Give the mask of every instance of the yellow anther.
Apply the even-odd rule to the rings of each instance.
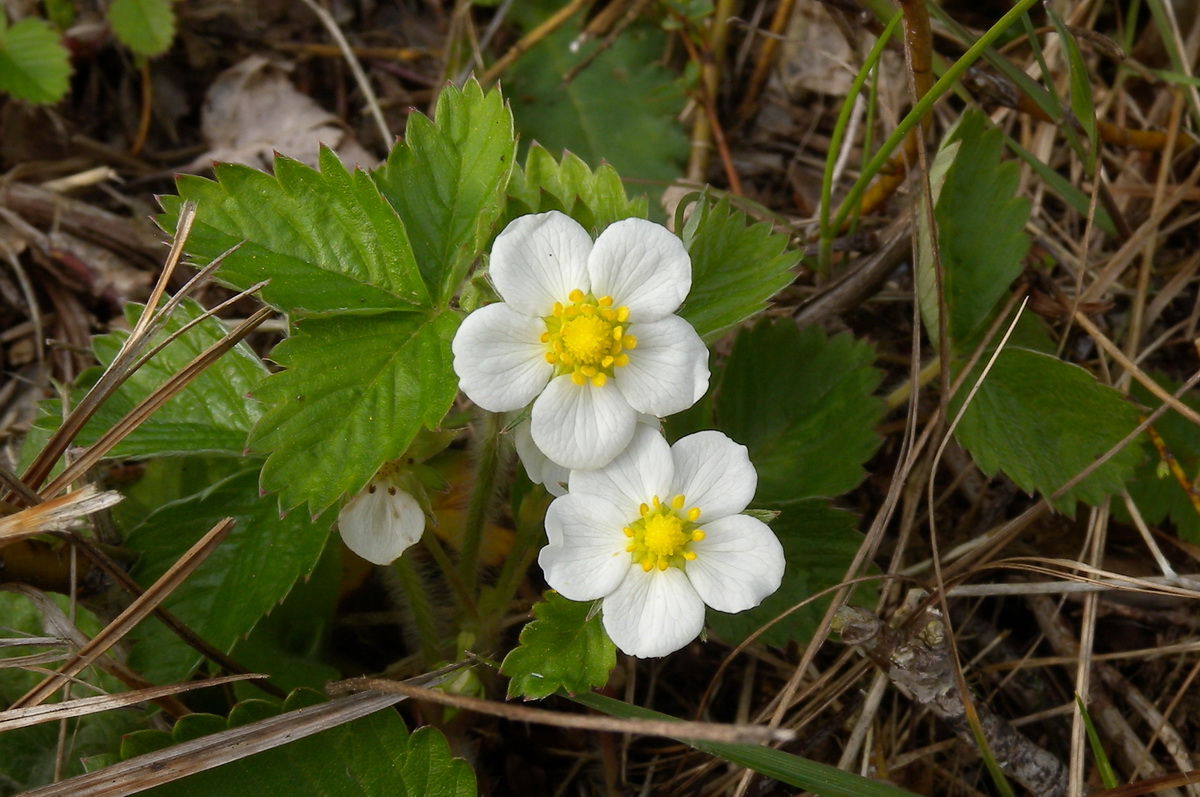
[[[599,370],[594,366],[589,365],[585,365],[580,367],[580,372],[586,377],[590,378],[596,376]]]
[[[635,533],[631,527],[627,526],[623,528],[623,533],[628,537],[633,537]]]
[[[605,356],[601,361],[601,366],[605,368],[612,366],[614,362],[614,358],[611,356]]]
[[[553,352],[546,352],[544,356],[547,363],[556,364],[560,359],[558,354]]]
[[[561,316],[564,311],[564,307],[561,302],[555,301],[553,309],[553,316]]]
[[[599,388],[605,386],[607,379],[607,375],[603,373],[598,373],[590,379],[593,386]]]
[[[659,559],[657,567],[660,572],[666,570],[669,565],[668,561],[664,559]]]
[[[571,378],[573,383],[578,386],[582,386],[588,381],[580,372],[576,371],[571,374]]]
[[[681,494],[677,494],[671,501],[671,505],[673,509],[678,510],[682,509],[685,501],[685,497]]]
[[[569,293],[568,297],[572,302],[579,303],[585,301],[585,295],[582,290],[576,288]]]
[[[647,559],[642,561],[641,565],[644,572],[649,572],[654,566],[652,562]]]
[[[629,349],[635,349],[637,345],[637,340],[635,336],[631,335],[625,335],[621,341],[624,348]]]
[[[700,518],[701,511],[698,507],[694,507],[689,509],[686,515],[687,519],[692,522],[696,522]]]
[[[623,336],[623,328],[620,326],[614,326],[612,332],[613,339],[617,341],[621,341]]]
[[[617,311],[617,320],[623,323],[627,320],[629,316],[629,312],[627,306],[620,306]]]
[[[605,308],[610,307],[613,303],[613,297],[609,296],[603,296],[598,301],[598,305]]]
[[[683,554],[684,559],[688,561],[692,561],[696,559],[696,553],[689,551],[685,551]]]
[[[629,364],[629,359],[628,355],[621,353],[614,357],[614,365],[618,367],[623,367]]]
[[[698,530],[693,530],[691,535],[692,537],[692,541],[697,541],[702,540],[706,537],[706,533],[702,531]]]
[[[631,543],[625,548],[626,552],[633,553],[637,547],[637,543]]]
[[[652,499],[652,504],[655,509],[657,509],[661,506],[661,502],[659,497],[656,494]]]
[[[615,311],[610,308],[601,308],[599,312],[601,317],[607,321],[611,322],[615,319],[616,315]]]
[[[541,334],[539,339],[542,343],[546,343],[550,342],[551,337],[548,331]]]
[[[649,512],[649,506],[645,503],[641,503],[639,506],[639,516],[645,517]]]

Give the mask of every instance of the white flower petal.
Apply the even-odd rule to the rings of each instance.
[[[704,539],[691,543],[691,549],[697,557],[686,564],[686,574],[698,594],[712,608],[725,612],[737,612],[752,608],[778,589],[784,572],[785,558],[781,544],[767,525],[756,519],[743,515],[734,515],[700,526],[706,535]]]
[[[626,447],[633,435],[637,414],[611,382],[599,388],[588,383],[576,386],[569,375],[562,375],[553,379],[533,404],[531,416],[533,439],[540,450],[553,462],[571,469],[590,469],[604,466]]]
[[[653,570],[647,573],[637,564],[631,566],[625,578],[614,592],[603,600],[603,625],[610,638],[626,654],[639,657],[655,657],[664,656],[679,649],[698,636],[703,627],[705,611],[704,604],[680,569],[671,566],[664,571]]]
[[[632,440],[626,449],[605,467],[597,470],[576,470],[571,472],[569,487],[570,493],[599,496],[626,514],[625,525],[637,519],[639,504],[649,504],[655,495],[666,501],[670,501],[669,491],[674,480],[675,468],[669,446],[657,428],[638,423]]]
[[[343,541],[355,554],[377,565],[388,565],[420,538],[425,526],[425,517],[416,500],[402,489],[383,481],[374,481],[356,495],[340,512],[338,518],[339,528]]]
[[[592,290],[597,297],[608,295],[613,297],[615,306],[628,306],[631,319],[637,322],[655,321],[670,315],[679,307],[691,288],[692,270],[690,258],[681,240],[662,226],[643,219],[625,219],[609,225],[596,240],[589,262]]]
[[[632,559],[625,549],[628,541],[621,529],[630,521],[613,506],[602,499],[592,496],[570,494],[554,500],[546,512],[545,524],[550,544],[541,549],[538,560],[548,584],[569,599],[582,601],[606,597],[620,584],[629,568]]]
[[[700,523],[706,523],[742,512],[753,498],[757,484],[757,473],[749,458],[747,448],[718,431],[701,431],[678,440],[671,448],[676,467],[675,482],[671,492],[684,494],[688,507],[698,507],[701,511]]]
[[[543,484],[549,493],[557,497],[567,494],[564,486],[569,478],[569,470],[551,461],[536,445],[532,437],[530,420],[525,420],[518,424],[512,431],[515,448],[529,478],[534,484]]]
[[[489,274],[499,294],[516,310],[529,316],[549,316],[556,301],[566,303],[571,290],[580,289],[586,293],[590,288],[587,264],[593,243],[587,231],[570,217],[556,210],[541,214],[521,216],[513,220],[497,237],[492,248],[489,264]]]
[[[630,325],[628,332],[637,338],[637,347],[629,351],[629,364],[615,369],[613,380],[631,405],[640,412],[661,416],[677,413],[689,408],[705,394],[709,384],[708,350],[692,326],[679,316],[670,316],[651,323]]]
[[[546,345],[540,342],[540,336],[547,330],[543,320],[518,313],[503,303],[495,303],[474,311],[462,322],[452,343],[454,358],[453,367],[460,380],[460,388],[471,400],[484,409],[495,412],[515,410],[525,406],[545,387],[553,372],[553,366],[545,360]]]

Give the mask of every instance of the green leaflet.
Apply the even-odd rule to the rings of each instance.
[[[246,436],[261,414],[259,405],[245,397],[268,373],[264,364],[244,342],[211,365],[116,446],[108,457],[137,459],[195,453],[241,456],[246,448]],[[147,396],[181,370],[200,353],[227,335],[227,327],[218,319],[208,318],[181,335],[140,368],[97,411],[76,437],[76,445],[91,445]],[[123,329],[93,338],[92,347],[100,366],[82,373],[74,395],[77,402],[115,357],[129,333]],[[153,347],[204,313],[203,308],[194,301],[184,300],[149,346]],[[43,401],[38,426],[43,431],[54,431],[61,423],[61,401]],[[142,304],[126,305],[126,317],[132,327],[142,310]]]
[[[1047,498],[1127,435],[1138,423],[1138,409],[1113,389],[1097,382],[1086,370],[1043,353],[1010,347],[1001,353],[956,429],[956,440],[969,451],[981,470],[990,476],[1001,470],[1023,490],[1040,492]],[[1144,456],[1137,443],[1127,446],[1053,504],[1060,511],[1073,517],[1076,501],[1096,505],[1108,495],[1120,491]],[[978,367],[950,404],[953,418],[982,367]]]
[[[781,588],[755,608],[735,615],[708,610],[708,623],[717,636],[729,644],[737,644],[771,620],[820,591],[841,583],[862,541],[862,536],[856,529],[858,518],[853,513],[833,508],[826,500],[811,499],[788,505],[770,526],[783,545],[787,563]],[[829,604],[829,595],[800,608],[769,628],[757,640],[767,644],[784,647],[793,639],[804,645],[811,637]],[[855,601],[871,602],[875,591],[874,585],[857,587]]]
[[[0,92],[6,92],[21,100],[35,104],[51,104],[59,101],[67,92],[70,72],[69,53],[62,43],[59,34],[44,20],[31,17],[23,19],[8,28],[3,10],[0,10]]]
[[[798,253],[787,248],[788,236],[774,233],[769,223],[748,224],[746,214],[732,208],[726,198],[714,205],[705,199],[684,227],[683,239],[692,259],[693,284],[680,315],[690,322],[705,341],[711,342],[732,327],[765,309],[768,300],[793,280],[792,271],[799,259]]]
[[[476,792],[475,776],[466,762],[452,757],[444,736],[432,727],[422,727],[410,735],[398,713],[386,709],[295,741],[150,790],[149,795],[252,794],[262,797],[313,797],[351,794],[366,797],[472,797]],[[170,731],[145,731],[127,736],[120,747],[122,760],[230,729],[238,728],[325,702],[319,693],[309,690],[292,691],[282,707],[265,700],[247,700],[234,707],[228,718],[209,714],[193,714],[180,719]]]
[[[175,34],[175,18],[171,0],[114,0],[108,9],[107,18],[117,38],[135,53],[142,56],[155,56],[164,53],[170,46]]]
[[[817,496],[837,496],[855,487],[866,476],[862,465],[873,455],[881,440],[875,428],[883,413],[883,403],[872,394],[883,376],[873,365],[873,348],[846,335],[829,338],[816,326],[798,330],[789,318],[776,322],[764,320],[738,334],[716,395],[717,427],[747,447],[759,475],[756,504],[778,505]]]
[[[284,156],[276,157],[274,177],[242,165],[220,164],[215,167],[216,182],[188,175],[177,179],[178,197],[162,197],[165,212],[158,218],[163,228],[173,233],[181,200],[190,199],[197,203],[197,216],[185,248],[200,266],[241,245],[223,261],[217,277],[241,290],[266,279],[271,281],[260,294],[264,301],[285,312],[412,310],[432,308],[429,292],[421,279],[404,224],[365,172],[348,173],[334,152],[322,148],[319,172]]]
[[[433,121],[417,113],[408,118],[405,141],[396,144],[385,164],[371,174],[379,189],[395,209],[407,229],[418,268],[438,306],[447,306],[470,266],[483,250],[498,219],[517,151],[512,116],[498,90],[485,94],[473,78],[460,90],[448,85],[439,96]]]
[[[536,142],[529,149],[524,170],[515,169],[509,186],[504,224],[521,215],[558,210],[572,217],[595,236],[611,223],[629,217],[646,218],[647,202],[644,196],[633,200],[627,198],[624,186],[615,170],[607,164],[602,164],[593,172],[580,158],[569,152],[564,152],[560,162]]]
[[[943,273],[951,350],[957,354],[971,351],[999,302],[1009,293],[1009,285],[1019,274],[1030,243],[1023,230],[1031,209],[1027,199],[1014,196],[1019,180],[1019,166],[1014,162],[1000,162],[1004,146],[1001,132],[989,127],[980,113],[965,113],[946,144],[959,143],[958,152],[944,177],[935,208]],[[938,330],[932,268],[920,269],[922,317],[931,339],[937,340]]]
[[[561,689],[573,694],[604,686],[616,662],[616,648],[603,629],[600,614],[588,619],[594,602],[573,602],[552,591],[547,591],[543,600],[532,607],[535,618],[522,629],[518,647],[509,652],[501,666],[501,673],[509,677],[508,698],[522,696],[527,699],[541,699]]]
[[[645,27],[630,27],[569,83],[563,84],[562,77],[589,55],[590,47],[571,53],[570,45],[580,29],[569,24],[536,44],[509,71],[507,84],[518,129],[526,141],[536,141],[551,151],[570,150],[590,164],[610,163],[624,179],[670,181],[680,176],[688,141],[676,119],[685,101],[681,86],[668,71],[657,65],[665,41],[662,31]]]
[[[132,575],[145,588],[169,568],[201,536],[224,517],[233,517],[237,525],[204,563],[165,600],[164,606],[217,648],[228,652],[266,613],[288,594],[296,580],[311,573],[325,545],[333,519],[332,515],[313,520],[299,512],[280,518],[275,502],[260,498],[256,469],[250,469],[219,482],[197,494],[166,505],[153,512],[127,536],[126,546],[142,555]],[[157,621],[142,624],[130,635],[134,641],[129,657],[130,666],[156,684],[186,679],[200,661],[200,655]]]
[[[448,311],[436,314],[392,313],[373,315],[343,314],[300,321],[294,335],[275,348],[271,357],[286,369],[266,379],[253,394],[269,407],[250,435],[250,448],[270,454],[261,474],[264,491],[280,490],[280,505],[287,510],[307,500],[313,515],[320,512],[344,494],[359,490],[385,461],[401,456],[421,427],[436,428],[449,409],[457,390],[457,379],[452,371],[450,343],[461,319]]]

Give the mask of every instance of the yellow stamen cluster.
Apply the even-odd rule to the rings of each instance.
[[[547,344],[546,361],[557,366],[559,375],[569,373],[574,383],[581,386],[590,381],[593,386],[602,387],[613,374],[614,368],[628,365],[629,357],[626,351],[636,348],[637,340],[633,335],[626,334],[625,325],[630,314],[626,306],[614,307],[611,295],[597,298],[576,288],[568,297],[572,304],[564,306],[560,301],[555,303],[552,315],[544,318],[548,330],[541,335],[541,342]]]
[[[677,495],[668,503],[663,503],[657,495],[652,498],[652,506],[643,503],[639,507],[639,519],[624,528],[623,533],[632,540],[625,550],[632,555],[632,562],[639,564],[646,573],[654,569],[665,571],[670,565],[683,569],[686,563],[696,558],[695,552],[689,550],[689,543],[705,538],[705,533],[697,528],[697,522],[700,516],[700,508],[693,507],[684,512],[685,500],[684,495]]]

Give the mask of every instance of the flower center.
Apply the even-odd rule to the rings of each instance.
[[[581,386],[590,381],[595,387],[602,387],[617,367],[624,367],[630,361],[626,351],[637,347],[636,337],[624,333],[629,313],[626,306],[614,307],[611,295],[597,298],[576,288],[569,294],[570,306],[556,301],[551,316],[544,317],[547,328],[540,340],[549,346],[544,358],[550,363],[556,365],[558,374],[570,374],[574,383]]]
[[[681,494],[675,496],[669,504],[661,502],[658,496],[653,497],[651,506],[642,503],[639,508],[639,518],[623,529],[624,534],[632,540],[625,549],[632,555],[632,562],[640,564],[645,573],[655,569],[664,572],[670,565],[683,569],[686,562],[696,559],[696,554],[689,549],[690,543],[705,538],[705,533],[696,527],[701,512],[695,506],[684,512],[685,498]]]

